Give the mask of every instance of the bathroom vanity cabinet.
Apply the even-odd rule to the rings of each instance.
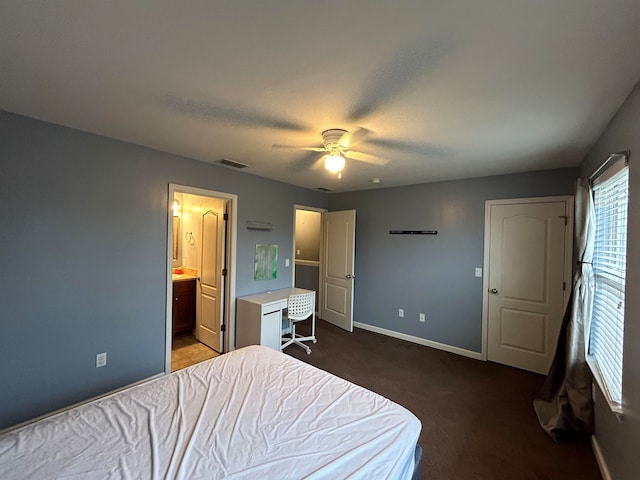
[[[195,326],[196,308],[196,279],[190,279],[188,280],[173,281],[172,323],[172,330],[174,334],[193,330]]]

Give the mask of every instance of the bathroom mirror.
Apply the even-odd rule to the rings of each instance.
[[[176,268],[181,266],[180,258],[181,252],[180,231],[180,216],[173,216],[173,237],[172,260],[172,267]]]

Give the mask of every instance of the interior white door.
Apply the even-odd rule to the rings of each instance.
[[[219,199],[211,199],[207,204],[207,209],[202,215],[202,242],[199,292],[197,297],[196,336],[198,340],[218,352],[223,352],[223,332],[222,328],[224,300],[224,278],[223,274],[224,264],[223,258],[225,235],[225,223],[224,218],[226,205],[226,201]]]
[[[488,321],[488,360],[543,374],[547,373],[553,358],[564,311],[564,296],[566,264],[571,258],[571,252],[567,245],[567,219],[571,220],[572,213],[568,201],[539,202],[490,205],[488,212],[490,218],[489,222]]]
[[[321,270],[321,285],[320,318],[336,325],[348,331],[353,331],[353,284],[355,276],[354,267],[355,232],[355,210],[324,212],[323,215]]]

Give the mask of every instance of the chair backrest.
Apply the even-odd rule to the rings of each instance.
[[[310,293],[294,294],[289,296],[288,301],[288,318],[292,320],[302,320],[308,318],[313,312],[315,308],[315,292],[308,292]]]

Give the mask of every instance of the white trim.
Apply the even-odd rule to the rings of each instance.
[[[403,340],[455,354],[478,360],[482,360],[481,353],[457,347],[406,334],[359,322],[353,321],[354,328],[355,327]]]
[[[602,476],[603,480],[613,480],[601,450],[595,434],[591,436],[591,443],[594,454]]]
[[[236,271],[237,225],[238,196],[234,194],[169,183],[168,199],[173,198],[174,193],[181,193],[228,200],[228,206],[229,220],[227,233],[229,250],[228,255],[229,264],[227,282],[228,289],[225,300],[227,305],[224,323],[226,327],[224,343],[224,351],[228,352],[235,349],[235,345]],[[168,201],[167,214],[167,235],[166,308],[165,357],[165,373],[171,373],[171,350],[172,328],[171,316],[172,308],[172,247],[171,243],[173,226],[171,203]]]
[[[566,287],[564,291],[563,300],[564,305],[563,312],[566,310],[572,289],[572,277],[574,212],[574,195],[563,195],[561,196],[533,197],[492,200],[485,200],[484,244],[482,298],[482,326],[481,359],[486,361],[488,357],[488,299],[490,264],[490,260],[489,256],[490,248],[490,208],[495,205],[505,205],[539,203],[565,202],[565,214],[567,217],[567,226],[565,238],[565,259],[564,280]]]
[[[481,359],[487,362],[488,356],[488,305],[489,275],[490,229],[490,201],[485,201],[484,243],[483,262],[482,296],[482,302],[481,353]]]
[[[115,394],[123,391],[165,376],[165,373],[159,373],[152,376],[104,393],[84,400],[47,413],[12,426],[0,429],[0,435],[12,431],[16,430],[39,421],[80,406]]]
[[[567,217],[567,230],[565,240],[565,266],[564,279],[566,287],[564,293],[564,304],[563,313],[567,309],[571,295],[573,286],[573,261],[574,229],[575,217],[574,196],[570,195],[566,196],[567,202],[565,213]]]
[[[318,261],[307,260],[301,259],[296,259],[294,263],[297,265],[311,266],[318,267],[320,266],[320,262]]]
[[[295,209],[311,211],[322,213],[326,212],[327,210],[326,208],[316,207],[307,206],[296,204],[294,204],[294,211]]]
[[[586,361],[592,374],[594,382],[591,385],[597,385],[601,392],[603,397],[611,411],[615,414],[619,421],[624,420],[624,410],[621,404],[616,402],[612,399],[611,395],[601,372],[596,359],[591,355],[586,355]]]

